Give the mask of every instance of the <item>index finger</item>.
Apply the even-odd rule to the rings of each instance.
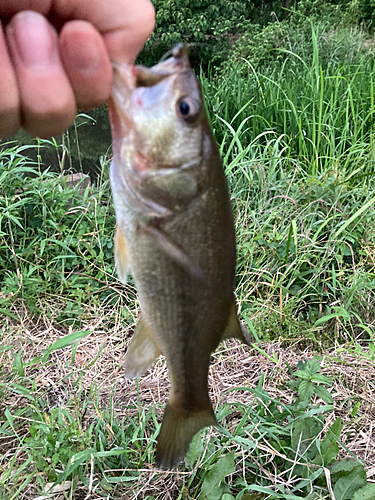
[[[1,0],[0,15],[12,16],[21,10],[34,10],[48,17],[53,24],[60,24],[72,20],[85,20],[94,25],[103,36],[110,58],[114,62],[120,62],[133,63],[136,57],[154,28],[155,20],[154,8],[149,0],[25,0],[21,2],[17,0]]]

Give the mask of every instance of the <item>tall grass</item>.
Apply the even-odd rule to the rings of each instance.
[[[317,35],[312,28],[311,57],[307,62],[297,54],[285,49],[274,50],[275,58],[274,63],[255,68],[249,61],[238,61],[226,66],[225,72],[215,79],[200,75],[209,112],[212,117],[212,126],[218,142],[224,145],[223,151],[226,156],[251,151],[252,145],[260,143],[265,149],[271,141],[277,141],[285,159],[297,161],[310,175],[318,175],[330,169],[339,173],[344,180],[350,175],[362,176],[371,175],[374,171],[374,101],[375,63],[372,55],[360,55],[354,60],[339,64],[334,58],[323,66],[320,60]],[[286,167],[294,168],[294,162],[286,162]]]
[[[256,70],[247,60],[227,65],[225,73],[215,79],[200,75],[215,135],[220,145],[237,216],[238,254],[238,293],[245,316],[274,318],[270,335],[285,335],[291,319],[297,336],[305,329],[315,338],[316,330],[310,326],[322,317],[339,319],[341,331],[345,331],[343,317],[353,319],[355,324],[373,325],[374,318],[370,311],[374,304],[374,265],[370,241],[374,240],[375,173],[374,152],[374,90],[375,68],[373,58],[359,53],[357,58],[339,64],[334,58],[323,64],[319,57],[319,43],[316,33],[312,28],[311,57],[306,60],[287,50],[270,66],[260,65]]]

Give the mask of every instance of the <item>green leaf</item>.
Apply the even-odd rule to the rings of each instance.
[[[77,453],[71,457],[69,461],[66,469],[64,473],[62,473],[58,479],[59,483],[66,479],[71,473],[83,463],[88,460],[90,459],[91,455],[95,456],[96,454],[96,450],[92,449],[87,449]]]
[[[303,400],[309,400],[313,395],[315,391],[316,387],[312,382],[305,380],[303,380],[299,385],[298,389],[299,397]]]
[[[339,478],[334,487],[334,494],[336,500],[352,500],[354,493],[359,489],[366,485],[367,481],[366,477],[366,473],[363,467],[359,467],[348,475]]]
[[[333,400],[331,395],[328,391],[324,386],[315,386],[314,391],[316,395],[324,401],[328,403],[333,403]]]
[[[337,443],[337,439],[339,438],[341,431],[341,417],[337,417],[330,429],[326,433],[324,438],[321,443],[320,448],[322,457],[324,462],[322,465],[327,466],[332,463],[337,456],[339,452],[339,447]],[[357,461],[356,466],[360,465]]]
[[[264,496],[263,494],[252,493],[254,494],[247,494],[245,493],[241,498],[241,500],[261,500],[265,497]]]
[[[304,359],[303,360],[299,360],[297,364],[297,365],[298,370],[305,371],[306,369],[306,365],[307,367],[308,360]]]
[[[193,438],[190,444],[189,451],[186,456],[186,459],[189,464],[193,465],[194,463],[204,450],[204,447],[201,435],[201,433],[197,433]]]
[[[358,467],[362,467],[362,464],[357,460],[347,458],[339,461],[337,461],[332,464],[328,467],[332,475],[333,474],[337,474],[341,473],[348,474]]]
[[[136,481],[138,478],[138,476],[131,476],[125,475],[127,476],[113,477],[106,477],[106,481],[111,484],[120,484],[125,482]]]
[[[293,426],[291,445],[292,449],[296,451],[298,450],[299,454],[303,455],[308,448],[308,458],[313,458],[316,454],[316,444],[311,444],[311,440],[318,435],[322,428],[323,424],[317,420],[313,418],[306,418],[303,420],[297,421]]]
[[[247,487],[249,491],[256,491],[262,493],[264,493],[269,496],[266,498],[275,498],[289,500],[304,500],[304,497],[298,496],[291,494],[282,494],[276,493],[273,489],[257,485],[258,484],[252,484]],[[250,498],[258,499],[265,498],[262,496],[257,496],[251,495]],[[241,500],[246,498],[246,500],[248,500],[248,497],[244,496],[243,496]]]
[[[71,334],[65,336],[59,339],[52,344],[44,351],[43,355],[42,362],[45,362],[48,358],[51,352],[68,346],[72,343],[76,341],[85,337],[91,333],[91,331],[78,331]]]
[[[1,308],[0,310],[0,314],[3,314],[12,318],[13,319],[17,320],[17,322],[19,318],[10,312],[8,310],[4,309]]]
[[[320,318],[314,323],[314,327],[316,327],[331,320],[332,319],[337,317],[339,315],[335,313],[330,313],[332,314],[325,315]]]
[[[14,346],[0,346],[0,353],[6,352],[13,349],[11,348],[14,348]],[[1,313],[1,308],[0,310],[0,315]]]
[[[313,381],[320,383],[329,384],[330,384],[330,380],[325,376],[321,374],[317,373],[311,377]]]
[[[351,412],[351,416],[354,417],[356,416],[360,408],[360,401],[358,401],[354,406]]]
[[[356,219],[372,205],[375,203],[375,196],[368,201],[358,210],[338,229],[334,235],[333,234],[332,240],[336,240],[341,233]]]
[[[337,437],[339,437],[341,433],[342,425],[341,417],[337,417],[336,419],[329,430],[332,433]]]
[[[334,461],[337,456],[339,452],[339,447],[334,436],[331,433],[327,432],[324,438],[321,443],[321,452],[324,462],[322,465],[326,466],[330,464]]]
[[[374,500],[375,498],[375,484],[371,483],[373,484],[368,484],[365,486],[356,491],[352,499],[353,500]]]
[[[25,387],[21,386],[22,385],[14,384],[13,383],[8,385],[8,388],[17,394],[20,394],[26,397],[30,400],[33,400],[35,396],[33,396],[32,391],[31,391]]]
[[[225,477],[235,471],[234,456],[234,452],[225,455],[216,462],[210,470],[204,480],[201,490],[201,498],[205,498],[208,500],[215,500],[221,498],[222,491],[219,485]]]
[[[103,457],[107,457],[120,456],[125,454],[129,452],[127,450],[123,448],[120,448],[116,449],[115,447],[115,449],[104,451],[100,451],[95,453],[95,457],[99,457],[97,458]]]
[[[322,468],[315,470],[315,472],[311,473],[311,469],[306,467],[302,468],[306,470],[306,475],[307,479],[302,480],[295,484],[291,493],[297,492],[297,493],[301,491],[303,488],[310,487],[313,482],[321,476],[325,474]],[[296,471],[296,469],[293,470]]]
[[[319,372],[321,368],[320,365],[319,361],[317,361],[314,357],[313,359],[308,361],[305,368],[307,372],[311,375],[313,375]]]

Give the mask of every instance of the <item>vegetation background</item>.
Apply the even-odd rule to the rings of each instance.
[[[214,355],[210,377],[211,396],[222,428],[205,430],[194,438],[188,457],[176,472],[162,473],[153,468],[155,443],[169,388],[163,358],[140,381],[123,381],[121,360],[139,314],[139,302],[132,281],[124,288],[117,280],[113,259],[114,213],[108,181],[110,142],[106,108],[79,115],[74,126],[60,138],[34,140],[22,134],[0,145],[0,494],[1,500],[58,498],[237,499],[375,499],[375,341],[375,156],[374,95],[375,75],[374,0],[311,0],[255,1],[155,0],[157,27],[139,60],[150,66],[181,39],[190,44],[193,64],[201,82],[214,135],[220,147],[231,193],[237,233],[238,257],[236,291],[240,316],[255,339],[251,349],[230,341],[222,344]],[[91,174],[75,186],[67,176],[73,169]]]

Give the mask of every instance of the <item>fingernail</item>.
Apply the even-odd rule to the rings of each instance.
[[[99,47],[96,40],[92,37],[90,39],[90,44],[87,43],[87,32],[71,32],[66,34],[61,41],[61,45],[64,62],[68,61],[69,66],[74,68],[77,71],[86,75],[95,72],[101,64],[100,54],[102,53],[101,47]]]
[[[16,51],[22,63],[30,69],[41,71],[48,68],[58,61],[57,37],[49,25],[46,19],[39,13],[32,11],[23,11],[16,15],[8,27],[7,32],[11,39],[11,50]]]

